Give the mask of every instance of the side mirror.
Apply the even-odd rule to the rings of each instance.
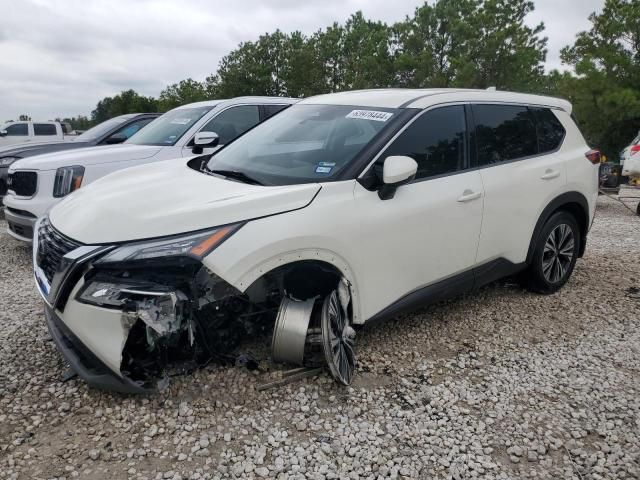
[[[409,156],[390,156],[385,159],[383,166],[383,184],[378,191],[379,198],[383,200],[393,199],[396,189],[400,186],[408,183],[413,180],[417,172],[417,162]]]
[[[128,139],[127,138],[124,134],[120,133],[115,133],[117,134],[112,135],[105,140],[105,143],[109,145],[119,144],[124,142]]]
[[[193,141],[194,145],[192,151],[196,154],[201,154],[204,148],[210,147],[209,148],[217,146],[219,143],[219,138],[218,134],[214,132],[205,131],[201,131],[196,133]]]
[[[4,137],[8,135],[8,132],[5,130],[0,130],[0,137]]]

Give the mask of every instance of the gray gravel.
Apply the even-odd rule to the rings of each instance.
[[[78,380],[60,383],[65,366],[48,337],[30,275],[29,251],[1,233],[0,247],[0,478],[184,479],[215,478],[395,478],[506,479],[517,478],[610,479],[638,478],[640,471],[640,299],[628,290],[640,286],[640,219],[608,199],[601,199],[585,258],[579,262],[571,282],[558,294],[548,297],[530,294],[508,282],[492,285],[475,294],[418,312],[359,334],[359,374],[352,388],[338,388],[326,374],[275,390],[257,392],[254,386],[279,376],[277,371],[255,374],[239,368],[209,367],[190,376],[174,378],[167,390],[150,398],[126,397],[91,390]]]

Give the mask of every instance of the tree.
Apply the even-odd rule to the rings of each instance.
[[[617,159],[619,151],[627,145],[640,128],[640,3],[634,0],[606,0],[602,14],[591,14],[589,18],[592,25],[590,30],[579,34],[573,46],[564,47],[561,54],[563,62],[573,67],[577,76],[565,76],[558,86],[558,92],[571,100],[574,106],[574,111],[584,134],[593,145],[600,148],[612,159]]]
[[[205,83],[198,82],[189,78],[166,88],[161,92],[158,101],[158,105],[159,111],[166,111],[185,104],[207,100],[211,98],[208,91]]]
[[[524,0],[438,0],[432,5],[427,3],[416,9],[414,16],[394,26],[394,41],[396,60],[396,80],[399,85],[413,87],[451,87],[484,88],[494,86],[501,89],[533,90],[544,75],[543,65],[546,55],[546,38],[540,36],[545,27],[541,23],[533,29],[525,25],[524,19],[534,8],[533,2]]]
[[[122,92],[114,97],[107,97],[100,101],[92,112],[91,117],[95,123],[99,123],[113,117],[124,114],[131,113],[139,113],[154,112],[158,111],[158,105],[156,100],[151,97],[144,97],[131,89]]]
[[[30,116],[26,114],[20,114],[18,118],[19,121],[31,121],[31,116]]]

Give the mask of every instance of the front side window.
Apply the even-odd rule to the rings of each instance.
[[[258,106],[252,105],[243,105],[230,108],[221,112],[203,127],[200,131],[213,132],[218,133],[220,145],[226,145],[256,125],[260,122]]]
[[[75,138],[75,141],[82,142],[87,142],[95,140],[106,134],[114,128],[136,115],[130,114],[126,114],[109,119],[89,129]]]
[[[473,105],[473,115],[476,126],[475,133],[478,166],[490,165],[538,154],[536,128],[533,117],[528,108],[524,106],[502,105]]]
[[[180,108],[172,110],[157,118],[153,121],[145,128],[130,138],[125,143],[130,144],[145,145],[168,146],[172,146],[196,123],[213,108],[213,105],[208,106],[189,108]]]
[[[120,129],[112,135],[119,135],[124,137],[128,139],[135,134],[152,121],[155,119],[153,118],[145,118],[133,122],[126,126]]]
[[[539,153],[545,153],[553,151],[560,147],[565,135],[565,130],[561,123],[549,108],[535,107],[530,108],[536,123],[538,141]]]
[[[10,125],[5,128],[6,131],[8,136],[28,136],[28,125],[24,123],[20,123],[18,124],[14,124]]]
[[[391,121],[400,111],[396,109],[376,108],[352,106],[297,104],[274,116],[256,127],[214,155],[207,165],[208,170],[231,170],[243,173],[266,185],[287,185],[300,183],[321,182],[335,179],[354,159]]]
[[[466,123],[464,110],[464,106],[450,106],[428,111],[416,119],[393,143],[384,153],[383,158],[394,155],[410,156],[419,164],[415,179],[425,178],[447,174],[464,169]]]
[[[56,136],[56,126],[53,124],[40,124],[36,123],[33,124],[34,130],[34,135],[39,136]]]

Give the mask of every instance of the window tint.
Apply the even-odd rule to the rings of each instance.
[[[530,109],[534,117],[536,124],[538,141],[539,153],[543,153],[552,151],[558,148],[561,144],[565,135],[565,129],[555,115],[550,109],[546,108],[534,107]]]
[[[27,136],[28,134],[28,125],[24,123],[19,123],[21,124],[15,124],[7,126],[5,129],[7,131],[7,135],[12,136]]]
[[[131,123],[123,128],[117,131],[114,135],[122,135],[128,139],[140,130],[155,118],[146,118]]]
[[[476,128],[475,132],[478,166],[493,164],[537,154],[538,150],[535,125],[531,114],[527,108],[522,106],[500,105],[473,105],[473,111]]]
[[[265,114],[263,121],[288,107],[290,105],[263,105]]]
[[[225,145],[233,140],[254,126],[259,123],[259,110],[257,106],[253,105],[247,105],[243,106],[233,107],[222,112],[214,118],[201,129],[201,131],[214,132],[219,135],[219,145]]]
[[[453,172],[464,169],[465,121],[464,106],[452,106],[440,108],[427,112],[415,120],[393,143],[385,152],[384,158],[394,155],[403,155],[412,157],[418,164],[416,178],[424,178]]]
[[[39,136],[56,136],[56,126],[53,124],[38,124],[33,124],[34,131],[34,135]]]

